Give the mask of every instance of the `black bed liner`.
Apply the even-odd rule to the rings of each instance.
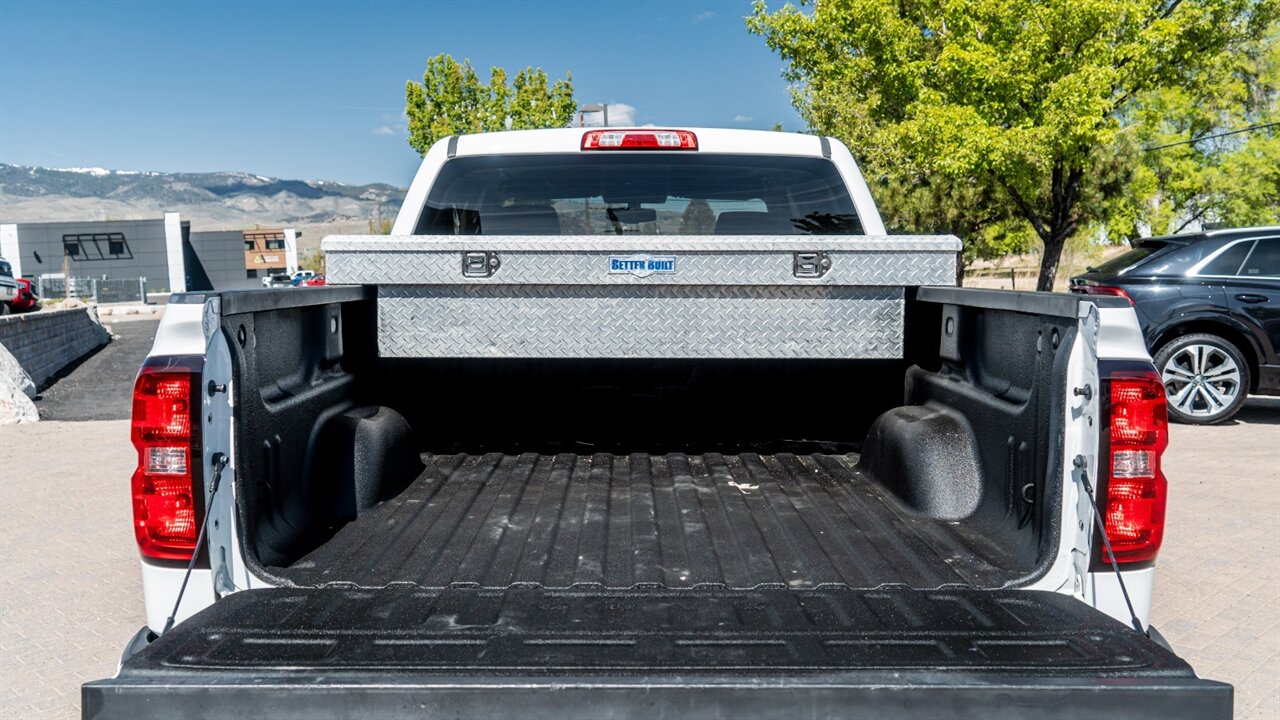
[[[553,588],[582,586],[690,588],[705,585],[733,588],[777,587],[808,588],[832,584],[864,589],[896,584],[925,589],[956,585],[999,588],[1007,579],[1006,550],[973,528],[978,523],[946,523],[913,513],[884,488],[856,468],[857,454],[609,455],[424,455],[426,469],[408,489],[342,528],[333,538],[289,567],[270,570],[300,587],[342,582],[374,588],[402,581],[429,588],[465,583],[493,589],[525,584]]]
[[[521,718],[678,717],[1111,718],[1229,718],[1231,686],[1196,678],[1187,664],[1159,645],[1069,596],[1046,592],[973,590],[667,590],[427,589],[400,586],[375,590],[331,588],[253,590],[232,594],[179,626],[127,661],[117,678],[91,683],[82,689],[85,719],[172,717],[280,718],[517,717]]]

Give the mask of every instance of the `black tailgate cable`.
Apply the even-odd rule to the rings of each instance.
[[[207,533],[208,522],[217,492],[219,488],[221,475],[228,463],[227,456],[223,453],[219,452],[210,457],[214,472],[211,482],[211,491],[204,518],[198,533],[196,543],[174,604],[173,610],[167,618],[161,634],[167,633],[173,626],[179,610],[180,603],[195,565],[200,555]]]
[[[1121,572],[1116,561],[1103,521],[1098,509],[1093,488],[1088,476],[1084,457],[1076,456],[1074,463],[1081,473],[1081,479],[1093,510],[1094,523],[1100,533],[1106,553],[1117,579],[1128,610],[1134,629],[1145,636],[1150,637],[1144,629],[1134,609]]]

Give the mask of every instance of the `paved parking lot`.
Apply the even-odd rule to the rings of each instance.
[[[1174,647],[1202,676],[1232,682],[1236,687],[1236,718],[1280,719],[1280,398],[1254,398],[1232,425],[1208,427],[1173,426],[1165,464],[1170,490],[1165,540],[1159,560],[1152,620]]]
[[[0,429],[0,613],[0,718],[77,718],[80,682],[113,674],[122,644],[144,623],[136,556],[131,530],[127,483],[136,457],[129,443],[127,421],[49,422]],[[1253,399],[1235,424],[1213,428],[1175,427],[1165,466],[1171,488],[1167,534],[1161,557],[1153,621],[1202,675],[1236,684],[1238,718],[1280,718],[1280,398]]]
[[[113,334],[112,342],[58,375],[53,383],[37,397],[35,403],[42,420],[66,420],[71,421],[128,419],[131,411],[131,396],[133,380],[153,341],[160,321],[147,316],[126,316],[122,319],[109,316],[102,318],[104,324]]]

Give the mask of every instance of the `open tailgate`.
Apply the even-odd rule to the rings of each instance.
[[[949,589],[936,591],[819,589],[689,590],[422,589],[404,586],[381,589],[265,589],[234,593],[181,624],[126,661],[118,676],[83,686],[83,718],[406,718],[410,717],[547,718],[945,718],[1230,718],[1232,686],[1198,678],[1184,661],[1149,639],[1071,597],[1046,592]]]

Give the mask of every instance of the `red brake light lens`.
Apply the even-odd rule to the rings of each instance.
[[[615,130],[591,130],[584,134],[581,145],[581,150],[698,150],[697,136],[691,131],[661,129]]]
[[[1093,284],[1080,284],[1076,285],[1072,285],[1069,289],[1071,293],[1102,296],[1123,297],[1132,303],[1132,299],[1128,295],[1126,291],[1118,287]]]
[[[1110,379],[1108,416],[1109,462],[1105,488],[1101,502],[1104,524],[1116,562],[1120,564],[1154,561],[1162,542],[1167,496],[1167,482],[1161,470],[1161,456],[1168,443],[1168,427],[1165,389],[1158,375],[1152,372],[1116,375]],[[1101,554],[1103,562],[1109,563],[1111,559],[1103,548]]]
[[[138,451],[138,464],[132,479],[132,492],[135,534],[142,554],[150,558],[170,560],[189,560],[194,552],[203,502],[203,492],[199,482],[200,453],[199,430],[200,395],[199,391],[200,361],[193,358],[158,358],[150,361],[139,372],[134,387],[131,438]]]

